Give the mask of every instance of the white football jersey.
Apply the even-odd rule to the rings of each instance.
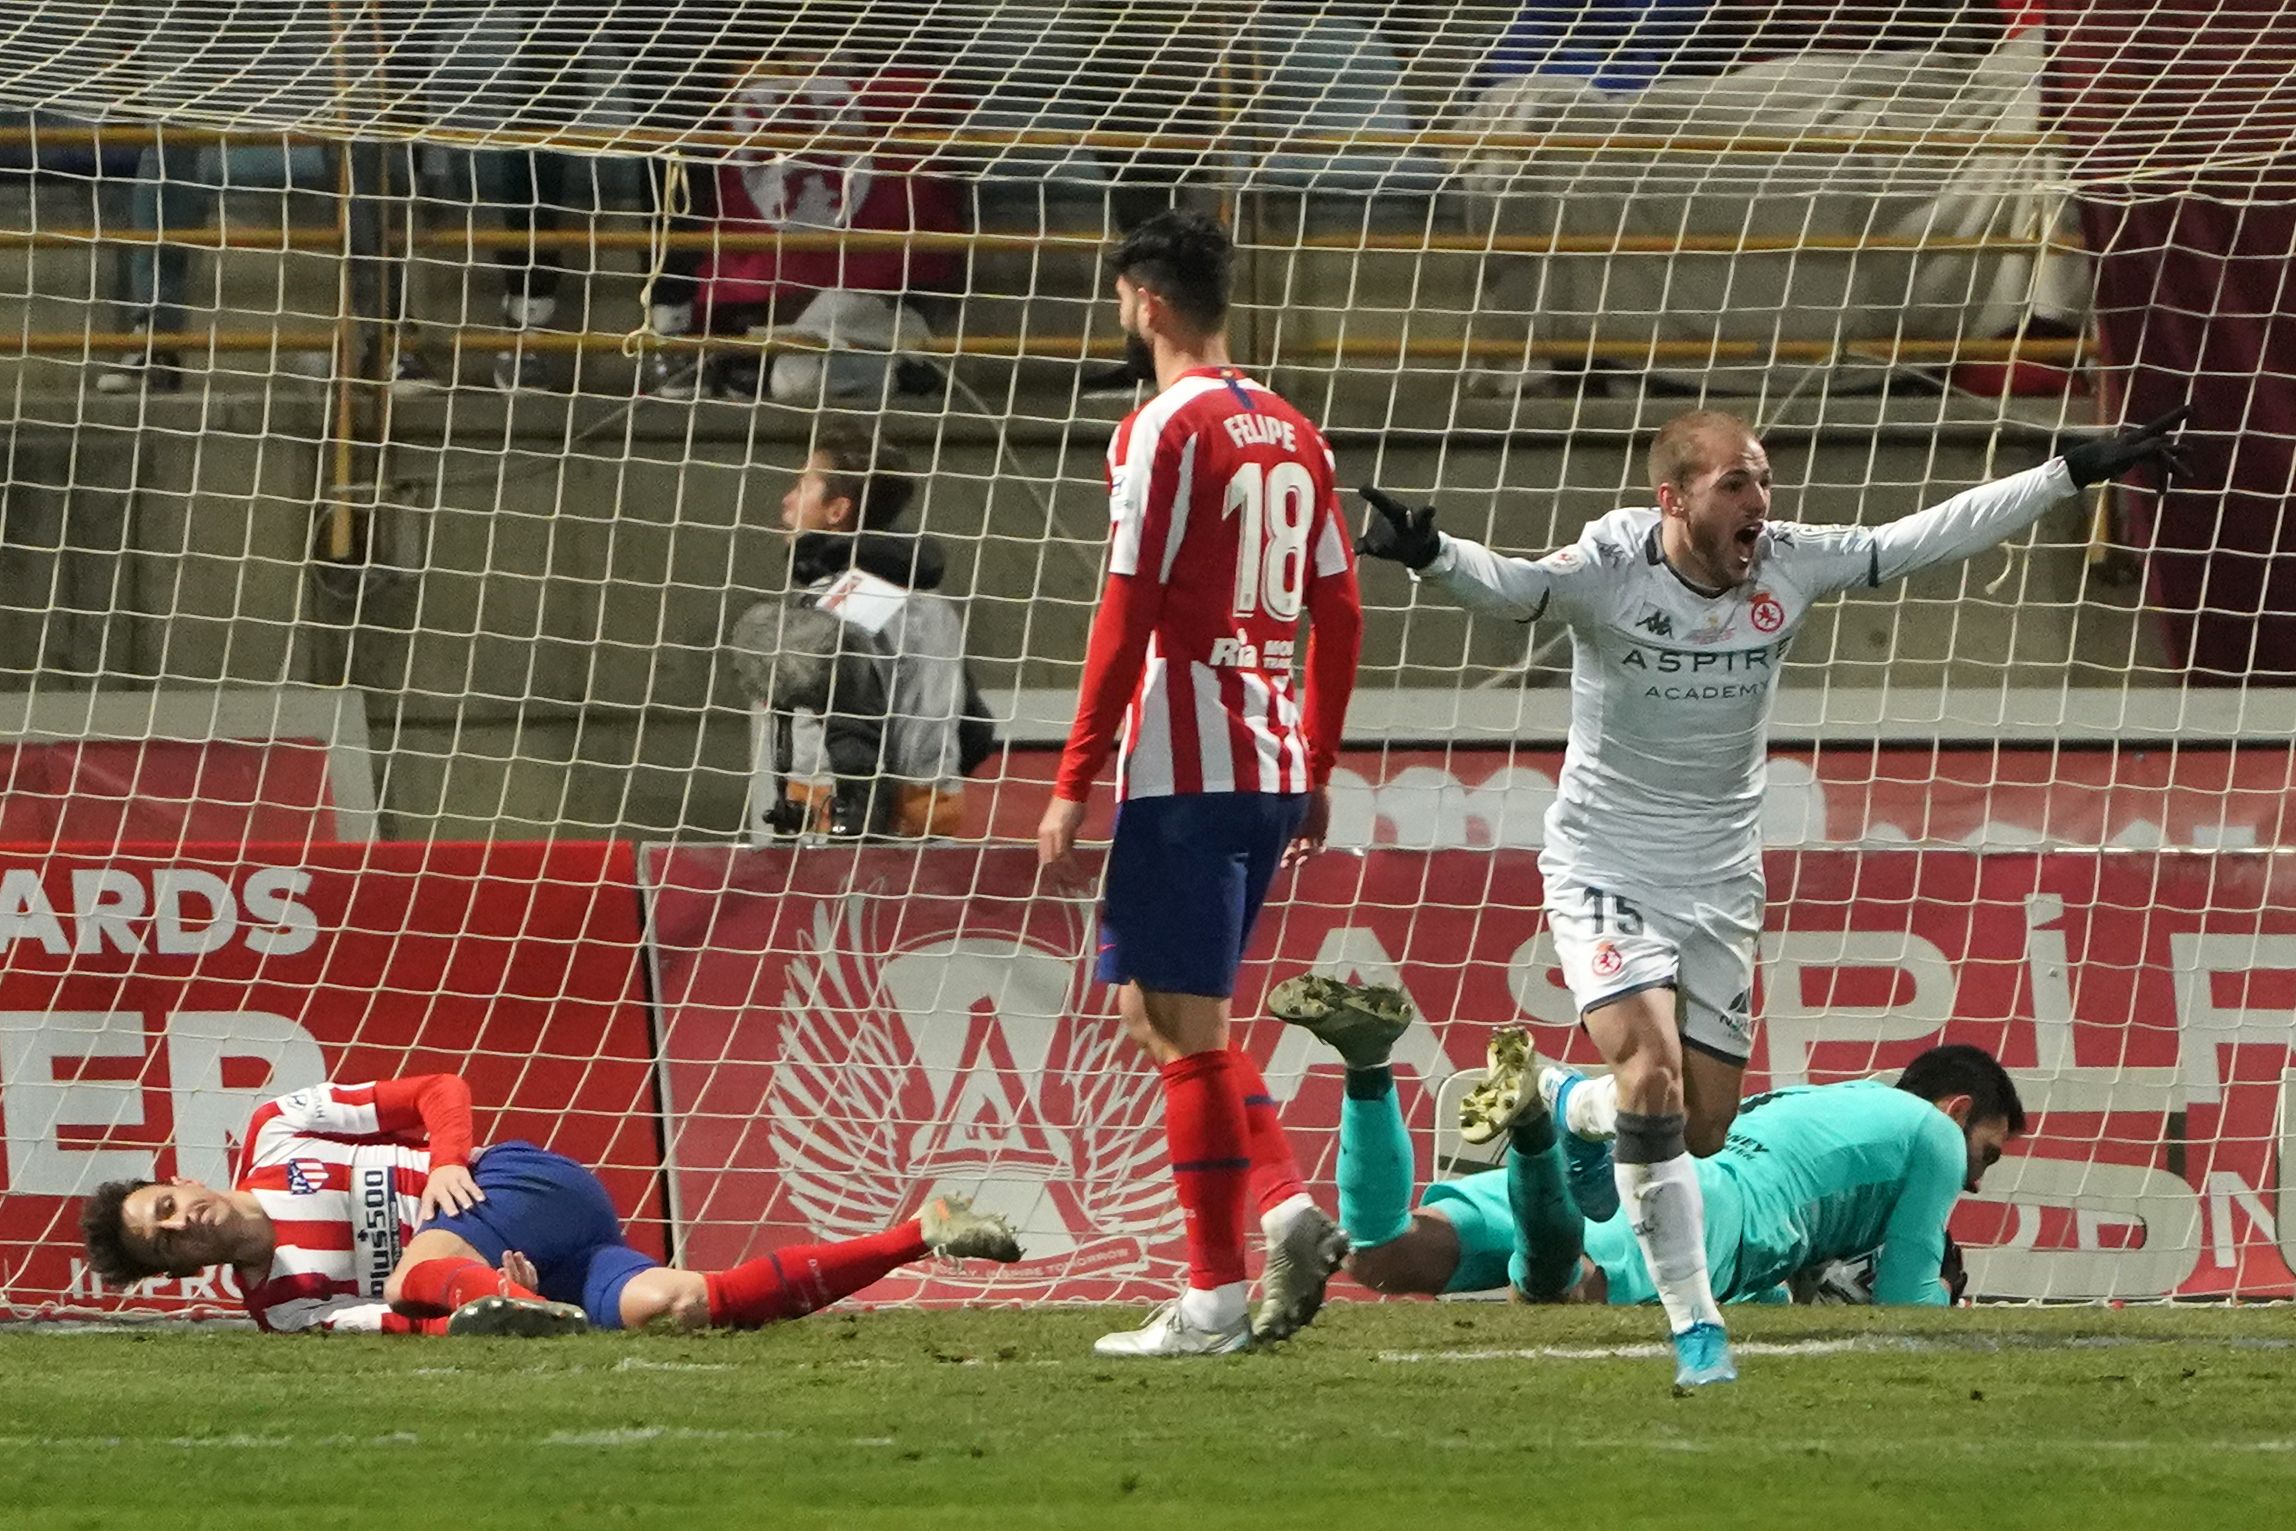
[[[1965,559],[2031,526],[2048,506],[2077,492],[2060,459],[2045,465],[1971,490],[1879,528],[1769,522],[1748,581],[1716,596],[1693,587],[1662,557],[1657,509],[1621,509],[1589,524],[1576,544],[1534,560],[1502,556],[1475,542],[1445,535],[1439,555],[1418,577],[1468,607],[1528,622],[1552,617],[1567,623],[1573,639],[1572,718],[1559,791],[1545,823],[1547,855],[1591,884],[1650,893],[1760,876],[1760,823],[1769,709],[1785,653],[1814,604],[1849,588],[1876,586],[1938,564]]]

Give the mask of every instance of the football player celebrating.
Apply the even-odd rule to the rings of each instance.
[[[1703,1254],[1720,1302],[1780,1300],[1786,1284],[1837,1262],[1872,1264],[1871,1302],[1944,1305],[1960,1272],[1946,1230],[1951,1212],[2026,1125],[2015,1083],[1989,1052],[1950,1043],[1922,1052],[1890,1087],[1877,1080],[1777,1089],[1744,1102],[1720,1153],[1693,1161],[1705,1208]],[[1472,1142],[1508,1141],[1506,1166],[1430,1185],[1412,1208],[1412,1149],[1386,1054],[1409,1020],[1409,1006],[1394,993],[1311,978],[1282,983],[1269,996],[1269,1011],[1314,1033],[1340,1050],[1348,1070],[1338,1170],[1341,1219],[1351,1239],[1347,1273],[1373,1290],[1396,1295],[1509,1289],[1529,1302],[1649,1303],[1660,1297],[1653,1272],[1625,1216],[1583,1217],[1570,1189],[1570,1173],[1524,1031],[1503,1029],[1491,1041],[1487,1077],[1462,1107],[1462,1136]]]
[[[835,1244],[787,1247],[716,1273],[671,1269],[625,1243],[613,1203],[596,1175],[564,1156],[516,1140],[474,1149],[469,1086],[456,1075],[427,1075],[367,1084],[322,1084],[267,1102],[251,1118],[229,1192],[188,1180],[107,1182],[86,1199],[81,1223],[90,1266],[109,1285],[230,1266],[250,1314],[264,1330],[539,1336],[664,1322],[679,1328],[750,1328],[804,1315],[931,1254],[1011,1262],[1021,1253],[1008,1226],[952,1197],[936,1198],[916,1219],[880,1234]]]
[[[1817,601],[1971,556],[2031,527],[2050,505],[2143,463],[2183,472],[2174,433],[2182,413],[2070,447],[2062,456],[1881,527],[1800,525],[1771,520],[1771,465],[1751,429],[1730,414],[1698,410],[1665,423],[1648,454],[1656,508],[1620,509],[1588,525],[1577,543],[1532,561],[1435,531],[1433,506],[1410,510],[1376,489],[1359,554],[1403,562],[1418,580],[1468,607],[1524,622],[1555,618],[1573,635],[1572,719],[1557,799],[1547,814],[1540,865],[1558,961],[1586,1028],[1614,1072],[1574,1093],[1565,1125],[1587,1137],[1615,1137],[1615,1182],[1669,1321],[1682,1386],[1731,1381],[1736,1375],[1705,1262],[1700,1186],[1690,1155],[1717,1152],[1730,1126],[1751,1044],[1754,959],[1764,902],[1759,830],[1771,694],[1788,645]]]
[[[1353,562],[1336,501],[1332,452],[1301,412],[1229,363],[1224,337],[1233,252],[1225,231],[1204,216],[1171,211],[1141,223],[1109,257],[1131,365],[1160,390],[1117,428],[1108,456],[1112,528],[1107,580],[1092,632],[1076,717],[1038,839],[1044,864],[1069,859],[1095,778],[1112,752],[1118,753],[1118,811],[1101,907],[1099,978],[1118,987],[1126,1026],[1160,1064],[1171,1167],[1185,1220],[1189,1286],[1137,1332],[1105,1336],[1095,1348],[1107,1356],[1214,1354],[1289,1335],[1312,1317],[1344,1249],[1335,1224],[1309,1201],[1258,1068],[1230,1042],[1230,1000],[1245,945],[1278,864],[1322,846],[1330,821],[1327,790],[1353,685],[1362,627]],[[1269,1250],[1259,1314],[1248,1312],[1245,1259],[1246,1199],[1257,1202]],[[1304,700],[1292,690],[1301,616],[1310,619]]]

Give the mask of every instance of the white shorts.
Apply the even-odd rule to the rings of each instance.
[[[1765,891],[1759,879],[1663,895],[1639,888],[1600,886],[1571,871],[1544,867],[1546,916],[1564,979],[1581,1014],[1641,990],[1667,986],[1675,991],[1678,1025],[1685,1045],[1741,1066],[1751,1054],[1754,1024],[1750,1008]]]

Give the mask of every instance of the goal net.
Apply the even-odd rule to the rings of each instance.
[[[1985,1044],[2016,1073],[2033,1129],[1956,1221],[1981,1296],[2032,1299],[2292,1296],[2296,908],[2287,861],[2296,660],[2284,517],[2292,443],[2289,7],[2275,3],[1204,3],[44,3],[0,14],[0,1100],[0,1315],[234,1311],[227,1273],[107,1290],[78,1256],[80,1199],[102,1181],[181,1175],[224,1186],[254,1106],[303,1084],[454,1070],[472,1080],[483,1139],[545,1142],[599,1169],[644,1248],[703,1266],[888,1225],[950,1189],[1018,1222],[1031,1257],[1011,1270],[920,1268],[874,1294],[927,1300],[1134,1299],[1181,1269],[1152,1075],[1089,974],[1095,877],[1040,875],[1033,850],[1102,580],[1108,435],[1136,402],[1099,255],[1128,226],[1172,203],[1217,213],[1237,238],[1235,355],[1327,429],[1342,478],[1440,505],[1445,528],[1532,553],[1649,494],[1641,455],[1659,423],[1693,406],[1734,411],[1763,436],[1787,519],[1873,525],[2051,457],[2068,440],[2186,405],[2204,481],[2168,490],[2141,476],[2050,512],[2029,539],[1821,610],[1777,675],[1754,1087],[1887,1073],[1941,1039]],[[1494,1026],[1529,1023],[1543,1051],[1592,1064],[1540,923],[1537,855],[1568,718],[1561,630],[1468,618],[1371,567],[1363,675],[1333,793],[1335,850],[1278,879],[1236,1006],[1310,1179],[1329,1190],[1342,1081],[1335,1059],[1257,1013],[1266,986],[1304,969],[1403,985],[1425,1018],[1398,1054],[1423,1179],[1463,1168],[1449,1115]],[[909,776],[864,844],[837,834],[801,704],[806,592],[858,560],[902,618],[840,617],[907,668],[966,661],[998,740],[983,762]],[[900,515],[884,535],[810,562],[784,529],[838,497]],[[1686,704],[1735,678],[1673,651]]]

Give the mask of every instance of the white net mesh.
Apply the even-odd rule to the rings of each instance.
[[[956,1187],[1022,1223],[1033,1260],[994,1279],[933,1269],[890,1296],[1131,1296],[1167,1282],[1176,1248],[1150,1082],[1086,975],[1091,889],[1037,883],[1030,841],[1068,718],[1100,577],[1107,435],[1134,402],[1097,257],[1117,232],[1172,201],[1219,213],[1239,239],[1235,353],[1328,430],[1344,478],[1436,500],[1450,529],[1532,551],[1647,493],[1639,454],[1657,423],[1703,402],[1757,426],[1793,519],[1874,524],[2048,457],[2065,437],[2190,402],[2208,484],[2179,498],[2136,487],[2052,511],[2025,545],[1821,611],[1794,648],[1776,715],[1758,1082],[1883,1071],[1947,1035],[1999,1050],[2039,1111],[2013,1170],[1961,1215],[1981,1292],[2018,1298],[2289,1293],[2281,1183],[2296,945],[2285,867],[2294,658],[2281,517],[2296,426],[2285,302],[2291,19],[2282,5],[1703,4],[802,4],[72,3],[0,6],[0,387],[11,413],[0,471],[0,843],[0,1309],[111,1305],[77,1261],[76,1199],[100,1180],[180,1173],[219,1183],[252,1106],[310,1079],[466,1072],[488,1136],[545,1140],[599,1167],[645,1246],[712,1266],[787,1240],[863,1231]],[[1469,619],[1372,570],[1364,674],[1336,787],[1338,856],[1280,882],[1237,1000],[1307,966],[1404,983],[1430,1021],[1407,1045],[1414,1126],[1495,1025],[1530,1020],[1550,1051],[1586,1056],[1539,927],[1535,855],[1566,721],[1560,632]],[[728,640],[793,587],[779,507],[815,451],[844,430],[907,457],[919,532],[1004,748],[914,809],[945,834],[854,849],[772,843],[773,729],[752,707],[782,639]],[[1332,1062],[1264,1020],[1244,1029],[1313,1178],[1329,1176],[1339,1085]],[[228,1308],[229,1288],[201,1279],[143,1289],[135,1306]]]

